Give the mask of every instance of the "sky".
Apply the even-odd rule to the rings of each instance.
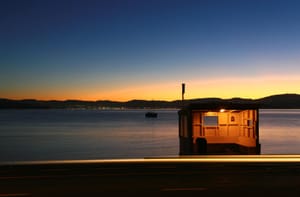
[[[157,100],[174,100],[181,99],[181,84],[186,83],[185,99],[214,97],[223,98],[239,97],[244,98],[260,98],[276,94],[293,93],[300,94],[300,11],[300,1],[292,0],[125,0],[0,0],[0,98],[19,99],[62,100],[72,99],[89,100],[105,100],[126,101],[134,99]]]

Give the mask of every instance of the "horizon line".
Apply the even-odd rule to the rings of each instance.
[[[41,101],[45,102],[56,101],[61,102],[72,101],[91,102],[106,102],[104,101],[111,102],[119,102],[124,103],[134,101],[145,101],[152,102],[150,101],[159,102],[172,102],[181,101],[181,99],[171,100],[163,100],[157,99],[159,100],[151,99],[153,100],[145,99],[133,99],[124,101],[118,100],[112,100],[106,99],[100,100],[102,99],[97,100],[93,100],[75,99],[43,99],[25,98],[21,99],[11,98],[0,97],[0,100],[4,100],[23,101],[31,101],[29,100],[36,101]],[[207,99],[218,99],[225,100],[238,99],[253,100],[257,100],[269,97],[276,96],[291,95],[295,95],[300,96],[300,94],[296,93],[283,93],[279,94],[273,94],[271,95],[258,98],[253,98],[235,97],[228,98],[214,97],[210,97],[192,98],[185,99],[183,100],[188,100]]]

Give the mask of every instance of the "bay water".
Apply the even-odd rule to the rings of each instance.
[[[173,109],[163,110],[153,110],[158,113],[158,118],[145,118],[146,110],[56,110],[0,110],[0,162],[9,161],[61,160],[80,159],[104,159],[158,157],[169,156],[178,156],[179,150],[178,127],[178,110]],[[260,109],[260,132],[261,154],[300,154],[300,110],[280,110]]]

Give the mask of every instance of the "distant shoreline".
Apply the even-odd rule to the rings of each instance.
[[[44,101],[32,99],[20,100],[15,100],[2,98],[0,101],[0,109],[103,109],[101,110],[108,109],[180,109],[182,106],[182,100],[168,101],[158,101],[154,100],[150,101],[146,100],[133,100],[125,102],[113,101],[88,101],[74,100],[58,101],[54,100],[48,101]],[[300,109],[300,94],[281,94],[279,95],[274,95],[258,99],[254,99],[234,98],[230,99],[210,98],[189,99],[184,101],[184,104],[187,105],[191,103],[204,103],[202,104],[211,103],[225,102],[240,103],[244,103],[257,104],[259,108],[266,109]]]

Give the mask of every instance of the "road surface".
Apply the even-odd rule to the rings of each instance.
[[[145,159],[119,160],[64,161],[21,162],[0,163],[0,197],[7,196],[124,196],[181,196],[186,197],[189,195],[210,196],[297,196],[300,192],[300,156],[272,157],[257,156],[245,157],[208,157],[198,158]]]

